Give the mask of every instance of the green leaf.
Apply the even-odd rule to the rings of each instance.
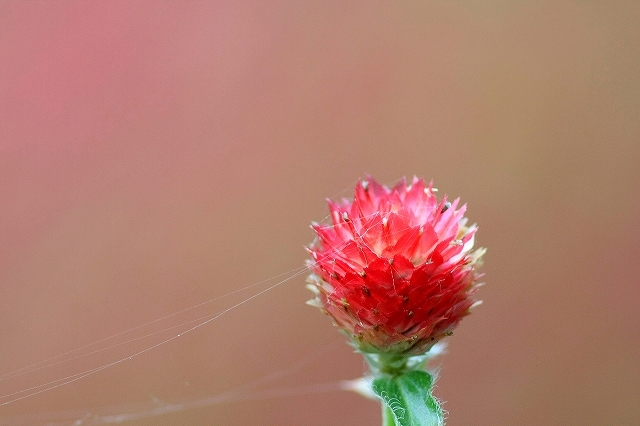
[[[373,379],[373,392],[379,397],[392,413],[396,426],[440,426],[444,425],[443,413],[438,403],[433,396],[431,392],[433,380],[430,374],[421,370],[413,370],[394,376],[383,376]]]

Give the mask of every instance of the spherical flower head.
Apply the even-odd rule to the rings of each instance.
[[[448,336],[475,303],[472,296],[477,287],[480,276],[477,271],[485,249],[473,249],[476,225],[467,225],[464,205],[458,208],[459,198],[450,203],[445,200],[437,201],[432,184],[426,185],[424,179],[414,178],[410,185],[404,179],[391,189],[370,178],[358,182],[353,200],[344,199],[340,202],[328,201],[333,224],[311,224],[318,237],[307,249],[313,260],[308,261],[308,266],[312,272],[307,281],[315,296],[309,303],[318,307],[333,318],[336,325],[351,338],[357,348],[366,353],[414,356],[424,354],[443,337]]]

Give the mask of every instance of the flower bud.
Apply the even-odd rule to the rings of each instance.
[[[390,189],[370,178],[358,182],[353,201],[329,202],[332,224],[312,224],[317,237],[307,249],[311,256],[308,266],[312,272],[307,281],[315,296],[309,303],[327,313],[358,349],[366,353],[411,356],[424,354],[443,337],[448,336],[475,303],[472,296],[477,287],[480,276],[477,271],[485,249],[473,249],[476,225],[467,225],[464,205],[459,207],[459,201],[437,200],[432,185],[414,177],[410,186],[403,180]]]

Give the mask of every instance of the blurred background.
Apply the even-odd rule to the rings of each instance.
[[[366,369],[325,316],[304,304],[311,294],[304,288],[304,246],[314,238],[307,224],[327,216],[325,197],[349,197],[358,178],[369,174],[390,186],[403,176],[433,179],[440,192],[468,203],[468,217],[479,224],[478,245],[486,246],[484,304],[462,323],[450,341],[435,392],[449,412],[447,425],[640,425],[640,243],[640,7],[637,2],[559,1],[537,2],[136,2],[4,1],[0,3],[0,385],[1,403],[36,394],[0,407],[0,424],[101,424],[123,419],[132,425],[379,425],[379,404],[339,389],[339,381],[359,377]],[[213,320],[177,338],[178,333],[207,319]],[[84,378],[80,373],[115,363]],[[246,300],[220,317],[212,316]]]

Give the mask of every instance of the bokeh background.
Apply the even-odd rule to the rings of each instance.
[[[369,174],[388,184],[415,174],[434,180],[440,191],[468,203],[468,216],[480,225],[478,244],[488,247],[483,303],[449,340],[449,354],[441,359],[436,395],[445,402],[449,425],[640,425],[640,226],[640,6],[634,1],[460,2],[139,2],[1,1],[0,10],[0,377],[1,402],[44,391],[0,407],[0,424],[104,424],[125,413],[130,425],[368,425],[380,422],[378,404],[339,389],[340,380],[359,377],[366,369],[325,316],[305,305],[303,246],[313,239],[308,223],[326,217],[325,197],[349,196],[358,178]],[[247,300],[226,314],[178,338],[177,334],[198,321]],[[16,370],[48,359],[44,368],[15,376]],[[72,376],[119,360],[123,361],[85,377]],[[73,382],[47,391],[50,381],[65,377]],[[281,286],[259,293],[287,277]],[[95,346],[84,346],[116,334]],[[49,359],[80,347],[65,357]]]

